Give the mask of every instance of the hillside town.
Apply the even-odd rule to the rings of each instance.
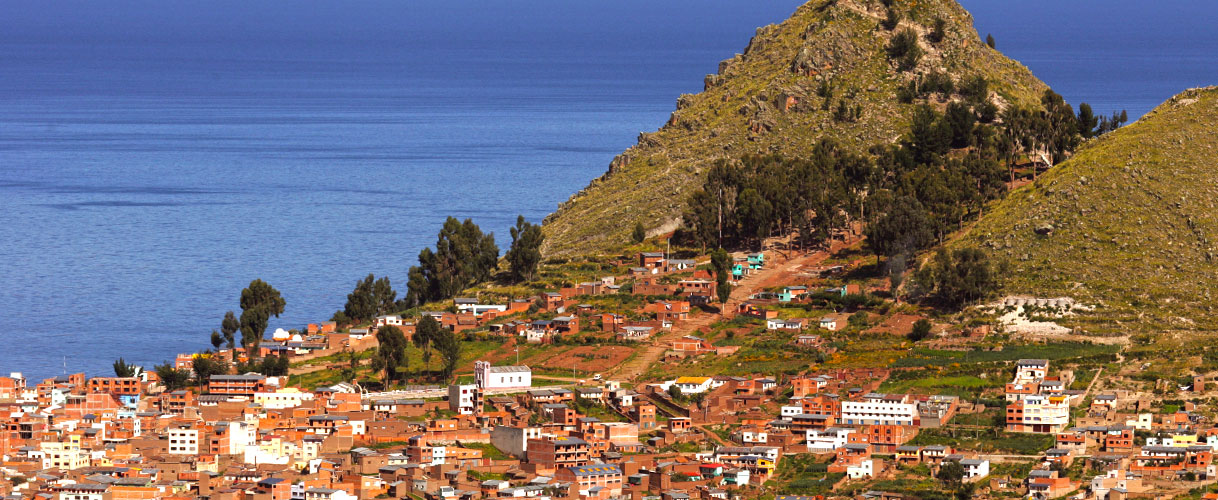
[[[17,372],[0,379],[2,499],[104,500],[178,498],[298,500],[400,498],[436,500],[524,499],[700,499],[925,498],[908,490],[911,481],[959,496],[1098,499],[1169,498],[1218,481],[1218,464],[1212,463],[1218,430],[1192,400],[1175,404],[1117,384],[1098,384],[1103,373],[1079,373],[1089,366],[1062,354],[1066,367],[1047,359],[994,357],[994,378],[988,372],[936,385],[945,366],[841,362],[861,339],[876,338],[909,349],[912,330],[927,329],[940,354],[976,351],[990,330],[930,323],[913,308],[879,313],[880,280],[842,278],[854,267],[847,238],[836,253],[741,254],[730,263],[732,295],[722,303],[715,274],[697,259],[673,259],[663,252],[639,252],[634,262],[617,262],[626,273],[505,301],[455,298],[446,310],[421,312],[417,318],[383,314],[367,325],[311,324],[301,331],[277,331],[258,345],[257,358],[285,358],[292,374],[222,373],[173,389],[153,371],[139,370],[127,378],[70,374],[30,381]],[[395,327],[411,338],[420,319],[430,317],[452,333],[493,338],[498,348],[479,353],[446,384],[380,386],[359,366],[342,381],[342,355],[376,349],[378,329]],[[526,363],[584,336],[605,349],[626,348],[633,353],[598,372]],[[771,372],[720,368],[714,360],[743,360],[771,338],[795,361]],[[174,368],[189,373],[202,358],[246,360],[253,354],[240,347],[178,356]],[[1160,388],[1188,395],[1205,395],[1208,380],[1200,374],[1185,386]],[[970,393],[951,386],[978,379],[995,380]],[[302,382],[318,373],[328,374],[323,383]]]

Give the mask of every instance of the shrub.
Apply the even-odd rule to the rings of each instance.
[[[910,28],[906,28],[893,36],[887,48],[887,53],[890,58],[898,63],[898,69],[902,71],[907,71],[916,67],[924,52],[918,44],[918,35]]]

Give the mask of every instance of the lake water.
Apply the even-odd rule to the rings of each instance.
[[[148,365],[208,346],[208,335],[250,279],[263,278],[283,292],[287,312],[270,327],[294,328],[330,317],[358,279],[370,272],[388,276],[401,288],[420,248],[431,244],[445,216],[470,217],[508,246],[507,231],[518,213],[535,222],[605,169],[610,158],[665,121],[679,93],[700,91],[703,76],[744,46],[756,26],[784,19],[799,2],[625,1],[605,5],[564,2],[361,2],[355,6],[305,2],[209,2],[204,7],[146,1],[14,2],[0,6],[0,342],[0,369],[44,378],[66,369],[104,375],[117,357]],[[1064,51],[1044,33],[1058,25],[1028,26],[1002,2],[975,2],[982,32],[994,32],[1003,51],[1021,60],[1073,102],[1088,100],[1100,111],[1127,108],[1134,117],[1184,87],[1215,81],[1214,36],[1185,47],[1107,42],[1100,53],[1084,42],[1107,27],[1088,25],[1054,35],[1077,42]],[[1028,2],[1044,10],[1076,8]]]

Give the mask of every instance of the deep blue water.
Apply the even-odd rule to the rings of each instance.
[[[707,1],[523,2],[209,2],[203,5],[150,1],[45,3],[19,0],[0,4],[0,343],[0,370],[42,377],[67,369],[103,375],[118,356],[148,365],[206,347],[208,335],[248,281],[260,277],[280,289],[287,301],[286,313],[270,326],[290,328],[330,317],[358,279],[372,271],[404,286],[406,272],[447,215],[472,218],[507,246],[507,230],[518,213],[535,222],[605,169],[613,156],[665,121],[679,93],[696,92],[719,61],[742,49],[756,26],[785,19],[798,1]],[[982,32],[994,32],[1001,50],[1021,60],[1073,102],[1088,100],[1100,111],[1125,108],[1136,116],[1184,87],[1218,82],[1212,5],[1198,3],[1182,23],[1200,30],[1182,44],[1169,15],[1152,34],[1112,33],[1114,25],[1138,6],[1102,10],[1099,2],[993,2],[969,1]],[[1117,13],[1072,24],[1087,9]]]

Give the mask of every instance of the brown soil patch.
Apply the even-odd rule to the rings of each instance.
[[[914,322],[924,318],[916,315],[904,314],[894,314],[882,322],[878,325],[867,330],[866,333],[886,333],[903,336],[908,335],[912,330]]]
[[[625,346],[578,346],[561,352],[546,352],[526,360],[528,365],[554,370],[570,370],[574,367],[578,371],[590,373],[598,373],[603,372],[622,363],[634,352],[634,348]]]

